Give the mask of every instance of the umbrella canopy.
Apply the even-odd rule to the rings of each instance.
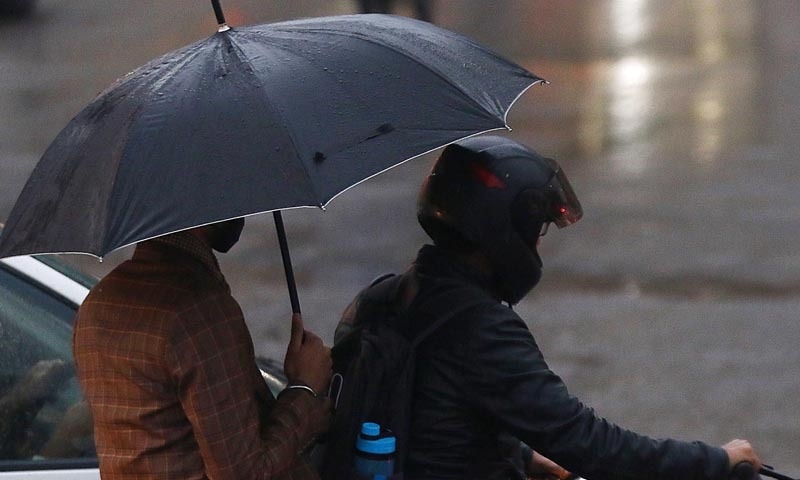
[[[98,96],[61,131],[37,165],[15,205],[0,239],[0,257],[39,253],[78,252],[99,256],[142,240],[201,225],[252,214],[300,206],[323,207],[340,192],[403,161],[470,135],[506,126],[505,114],[521,93],[541,79],[462,36],[424,22],[388,15],[356,15],[309,19],[232,29],[224,26],[211,37],[165,55],[123,77]]]
[[[58,135],[35,168],[16,203],[0,238],[0,257],[41,253],[88,253],[99,257],[124,246],[180,230],[273,210],[294,313],[300,310],[280,209],[301,207],[323,207],[335,196],[354,185],[393,166],[464,137],[506,127],[506,114],[513,103],[528,87],[543,80],[464,37],[421,21],[383,15],[325,17],[234,29],[227,26],[218,0],[211,0],[220,26],[216,35],[158,58],[117,81],[82,110]]]

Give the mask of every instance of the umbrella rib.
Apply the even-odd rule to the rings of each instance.
[[[425,155],[448,145],[490,132],[505,129],[509,131],[512,129],[507,126],[508,125],[487,129],[457,138],[418,154],[414,155],[403,160],[373,174],[339,191],[324,203],[323,207],[327,207],[335,198],[351,189],[372,178],[412,160]]]
[[[163,65],[165,57],[171,57],[180,52],[181,53],[187,54],[198,49],[207,39],[205,39],[186,46],[178,50],[171,52],[169,52],[159,57],[155,58],[120,77],[113,82],[96,96],[96,98],[100,98],[107,93],[118,89],[129,82],[137,79],[142,72],[153,70],[159,65]]]
[[[504,116],[503,120],[509,130],[512,129],[508,126],[507,117],[513,107],[516,103],[528,90],[536,85],[542,84],[545,85],[549,85],[550,82],[537,76],[535,80],[520,91],[517,95],[509,104],[505,109]]]
[[[490,50],[467,39],[456,38],[461,41],[467,41],[481,50],[514,68],[529,78],[530,83],[521,90],[512,101],[502,107],[502,119],[489,111],[461,88],[451,82],[446,75],[437,69],[408,52],[390,45],[375,41],[368,36],[350,32],[346,33],[319,28],[313,31],[334,36],[355,37],[381,47],[389,49],[425,68],[457,90],[482,112],[487,113],[493,118],[500,121],[502,125],[463,136],[401,161],[363,179],[343,189],[318,205],[323,208],[343,193],[371,178],[413,159],[431,152],[450,144],[474,136],[502,129],[511,130],[506,121],[510,109],[523,94],[534,85],[545,82],[543,79],[529,72],[522,67],[499,56]],[[274,37],[268,31],[248,29],[249,34],[268,40]],[[294,33],[292,28],[281,28],[273,30],[288,33]],[[291,53],[295,53],[291,50],[287,49]],[[303,29],[307,31],[312,29]]]
[[[298,143],[291,131],[285,124],[281,123],[281,127],[284,131],[291,142],[293,147],[294,153],[299,162],[302,166],[304,173],[318,207],[323,207],[319,194],[306,165],[300,155],[298,147]],[[235,43],[233,35],[229,35],[231,45],[237,54],[236,57],[246,64],[252,71],[256,70],[253,65],[249,60],[240,46]],[[259,97],[268,109],[276,112],[279,111],[269,99],[267,94],[268,88],[262,88],[265,94]],[[258,79],[259,83],[261,82],[257,75],[253,75]],[[267,87],[262,82],[261,87]],[[277,208],[273,210],[281,210],[281,208]]]
[[[357,32],[342,32],[321,28],[316,29],[307,29],[307,31],[314,31],[329,34],[333,36],[354,37],[367,42],[393,51],[409,59],[428,70],[454,88],[460,92],[466,99],[480,110],[491,115],[495,119],[499,118],[494,113],[488,110],[460,87],[452,82],[447,75],[425,61],[409,52],[390,44],[378,42],[366,35],[361,34]],[[487,49],[482,47],[481,49],[525,73],[531,76],[532,84],[543,80],[532,74],[525,69],[514,63],[504,59]],[[512,103],[507,106],[503,106],[503,114],[505,116],[510,107]],[[506,127],[505,118],[501,120]],[[263,32],[252,32],[258,34]],[[471,44],[475,43],[468,40]]]
[[[199,55],[200,51],[198,43],[191,45],[184,50],[185,54],[184,58],[179,62],[167,68],[169,72],[175,72],[179,70]],[[104,253],[108,248],[110,224],[107,216],[103,228],[103,235],[100,255],[94,255],[102,260]],[[111,185],[111,191],[113,192],[116,186],[119,176],[120,165],[125,158],[128,144],[126,139],[121,149],[120,160],[116,166],[116,170]],[[148,88],[151,96],[156,89],[151,87],[162,88],[176,77],[173,75],[164,75]],[[135,114],[130,115],[129,121],[131,125],[135,124],[139,114],[149,102],[140,102],[136,109]],[[137,69],[129,75],[134,76],[159,63],[164,60],[162,58],[149,63],[144,66]],[[110,194],[107,203],[107,211],[111,211],[115,196]],[[114,247],[112,251],[119,249],[123,247]],[[136,88],[144,88],[142,84]],[[130,133],[130,128],[124,130]]]

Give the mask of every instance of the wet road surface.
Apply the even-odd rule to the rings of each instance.
[[[736,436],[752,439],[769,463],[800,476],[800,321],[800,177],[797,97],[800,93],[800,1],[690,1],[607,0],[595,2],[441,0],[432,8],[436,23],[467,35],[513,59],[552,83],[530,89],[510,112],[510,136],[562,162],[585,208],[584,220],[565,230],[550,229],[541,250],[546,265],[543,282],[517,309],[528,322],[553,369],[564,377],[572,392],[612,420],[647,434],[722,443]],[[37,159],[66,122],[109,83],[153,57],[213,33],[215,25],[209,4],[192,0],[166,2],[41,0],[33,18],[0,22],[0,222],[5,218]],[[330,341],[338,314],[361,287],[380,274],[404,269],[425,237],[415,222],[415,194],[434,157],[428,156],[403,165],[338,197],[326,211],[303,209],[284,213],[307,326]],[[259,353],[282,358],[289,331],[289,306],[271,216],[250,218],[241,244],[220,260],[245,312]],[[357,11],[353,1],[224,1],[229,24],[237,25]],[[73,258],[81,267],[100,275],[131,253],[122,250],[99,264],[89,258]]]

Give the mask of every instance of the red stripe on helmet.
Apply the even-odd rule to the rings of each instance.
[[[507,187],[506,183],[492,172],[482,165],[478,163],[471,163],[471,171],[474,178],[483,184],[486,188],[504,189]]]

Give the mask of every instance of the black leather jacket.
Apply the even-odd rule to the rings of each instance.
[[[698,442],[690,443],[673,440],[655,440],[621,428],[598,416],[569,393],[561,379],[550,370],[527,326],[514,311],[497,300],[481,278],[434,246],[424,246],[407,275],[412,275],[417,288],[416,301],[420,301],[444,279],[467,284],[486,300],[451,319],[425,342],[417,351],[417,371],[409,454],[405,468],[405,479],[524,479],[520,451],[520,440],[574,473],[593,480],[649,479],[659,480],[723,479],[727,477],[728,457],[722,449]]]

